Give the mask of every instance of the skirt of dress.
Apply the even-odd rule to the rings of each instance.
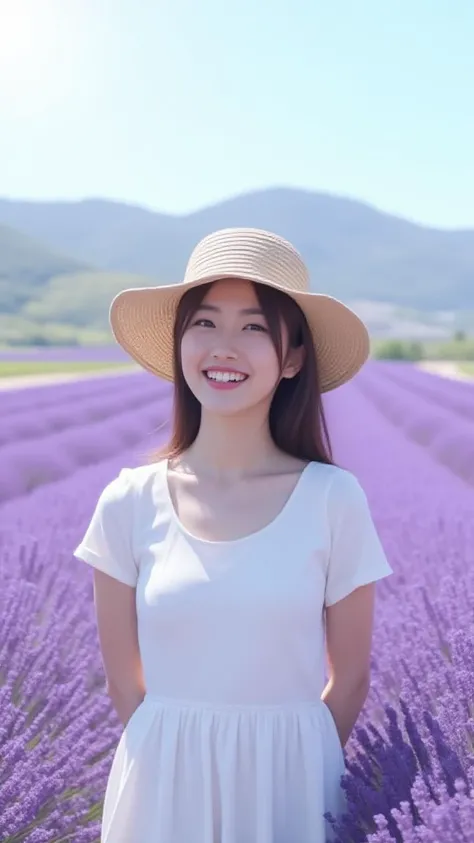
[[[330,828],[323,816],[326,810],[337,816],[345,807],[339,779],[344,772],[344,757],[333,718],[323,701],[298,705],[262,706],[217,706],[162,699],[147,694],[125,728],[114,756],[106,790],[102,824],[101,843],[324,843],[331,839]]]

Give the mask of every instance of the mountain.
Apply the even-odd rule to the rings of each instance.
[[[8,226],[0,225],[0,313],[16,313],[24,303],[29,301],[36,293],[50,278],[59,274],[81,271],[87,268],[87,263],[59,254],[28,236]]]
[[[101,302],[107,298],[113,272],[125,272],[144,277],[141,283],[171,283],[181,279],[190,250],[201,237],[217,228],[239,225],[267,228],[288,237],[301,252],[309,267],[314,289],[325,291],[346,301],[361,300],[392,303],[396,306],[428,310],[474,309],[474,230],[445,231],[429,228],[383,213],[364,203],[340,197],[294,189],[276,188],[239,196],[187,215],[173,216],[122,203],[96,199],[73,202],[34,202],[0,199],[0,222],[44,244],[45,250],[71,255],[71,260],[108,273],[106,277],[98,273],[87,292],[93,309],[94,288]],[[36,296],[28,306],[30,314],[41,305],[43,293],[57,301],[68,281],[64,273],[78,271],[65,269],[61,280],[51,281],[57,270],[47,279],[43,270],[38,273]],[[18,278],[14,271],[10,276],[13,303],[18,301],[14,293]],[[3,250],[0,242],[0,276],[4,276]]]
[[[91,271],[52,277],[41,290],[40,294],[31,298],[22,309],[22,315],[32,321],[42,323],[49,321],[100,331],[107,327],[110,303],[115,295],[121,290],[130,287],[141,287],[149,283],[149,279],[130,273],[99,271]]]

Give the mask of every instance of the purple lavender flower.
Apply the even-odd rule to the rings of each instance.
[[[384,364],[371,364],[350,384],[325,397],[338,462],[355,473],[363,485],[395,576],[379,584],[374,633],[371,691],[346,750],[347,772],[342,782],[347,796],[347,815],[334,821],[335,838],[341,843],[474,843],[474,625],[471,613],[474,593],[474,532],[469,449],[464,436],[473,436],[470,409],[474,390],[464,384],[444,384],[437,378]],[[138,465],[167,432],[171,401],[169,387],[144,374],[32,390],[5,396],[0,413],[0,660],[0,839],[6,843],[94,843],[98,842],[102,804],[108,772],[121,729],[106,693],[96,628],[90,570],[72,558],[102,488],[126,465]]]

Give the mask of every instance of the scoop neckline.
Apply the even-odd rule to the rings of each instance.
[[[174,522],[181,532],[194,542],[210,546],[228,546],[240,544],[263,535],[276,525],[284,516],[291,505],[302,483],[305,476],[313,463],[309,461],[300,472],[297,480],[290,494],[280,510],[272,520],[262,527],[249,533],[234,539],[222,540],[211,540],[202,538],[193,534],[184,526],[177,513],[171,496],[168,479],[169,459],[167,458],[163,462],[164,485],[167,502]]]

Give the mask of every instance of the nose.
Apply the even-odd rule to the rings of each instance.
[[[222,359],[230,359],[235,360],[238,356],[237,352],[229,347],[220,346],[213,349],[211,356],[212,358],[217,360]]]

